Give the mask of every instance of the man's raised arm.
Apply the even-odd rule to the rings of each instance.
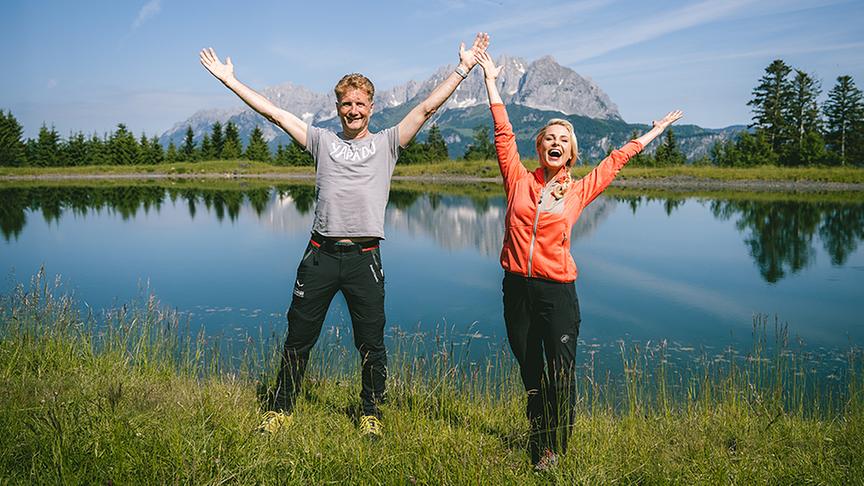
[[[266,98],[241,82],[234,76],[234,68],[230,58],[226,58],[226,63],[222,63],[212,48],[204,48],[200,53],[201,64],[215,77],[238,96],[251,108],[281,128],[303,147],[306,147],[307,124],[291,113],[278,107]]]
[[[489,43],[489,37],[487,33],[478,33],[470,50],[465,50],[464,42],[460,44],[460,61],[455,71],[448,76],[442,83],[437,86],[427,98],[410,111],[398,125],[399,139],[400,146],[405,147],[415,136],[423,125],[452,94],[461,82],[465,79],[472,68],[476,65],[477,61],[474,54],[485,51]]]

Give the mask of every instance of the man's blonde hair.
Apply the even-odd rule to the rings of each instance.
[[[555,125],[559,125],[565,127],[569,134],[571,150],[571,156],[566,165],[570,168],[578,159],[578,143],[575,134],[573,125],[567,120],[558,118],[554,118],[549,120],[545,126],[538,133],[535,140],[535,146],[539,157],[541,142],[548,128]]]
[[[334,91],[338,101],[342,96],[350,90],[357,89],[367,93],[371,102],[372,100],[373,102],[375,89],[373,83],[368,78],[361,74],[357,73],[353,73],[343,76],[335,86]]]

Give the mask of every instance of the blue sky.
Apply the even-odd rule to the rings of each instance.
[[[367,74],[379,89],[428,77],[438,66],[456,62],[459,41],[469,42],[477,31],[488,31],[492,37],[490,53],[520,56],[532,61],[546,54],[594,81],[612,98],[627,122],[647,122],[676,107],[685,110],[685,122],[713,128],[748,123],[751,115],[746,103],[765,67],[776,57],[821,79],[826,94],[838,75],[849,74],[864,89],[864,5],[863,1],[735,0],[646,2],[602,0],[571,1],[451,0],[447,1],[417,0],[358,2],[198,1],[162,0],[136,1],[4,1],[0,6],[0,55],[5,61],[4,76],[0,77],[0,110],[11,110],[25,128],[25,136],[34,136],[42,123],[55,126],[63,137],[74,131],[108,133],[121,121],[136,133],[160,134],[199,109],[235,106],[239,102],[201,67],[196,56],[201,47],[213,46],[220,56],[231,55],[239,78],[255,89],[288,81],[322,92],[328,91],[343,73],[358,71]]]

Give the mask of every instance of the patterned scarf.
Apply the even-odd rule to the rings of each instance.
[[[566,193],[572,184],[572,180],[570,172],[570,168],[565,166],[556,177],[555,182],[555,186],[550,194],[557,200],[561,199]]]

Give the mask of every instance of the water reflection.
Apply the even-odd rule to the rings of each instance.
[[[823,212],[828,209],[815,204],[805,204],[793,202],[781,202],[770,205],[748,202],[729,202],[715,201],[711,203],[712,213],[717,217],[725,219],[736,218],[736,227],[745,234],[745,242],[764,279],[771,283],[775,283],[790,273],[795,273],[808,266],[815,254],[813,238],[823,219]],[[831,252],[832,260],[836,260],[837,256]],[[830,246],[825,248],[830,252]]]
[[[813,240],[820,239],[823,247],[830,257],[832,265],[843,266],[864,237],[864,204],[833,202],[742,200],[710,200],[708,204],[712,215],[719,220],[733,220],[738,231],[744,235],[744,242],[763,279],[770,283],[777,283],[785,277],[798,272],[812,264],[816,254]],[[655,198],[636,196],[617,198],[628,204],[634,214],[642,204]],[[685,203],[685,198],[661,199],[666,214],[670,215]]]
[[[202,206],[219,220],[237,220],[245,203],[268,225],[290,231],[307,231],[315,197],[314,187],[309,183],[232,189],[146,185],[94,187],[8,187],[0,189],[0,230],[7,242],[18,238],[27,223],[28,214],[40,211],[46,222],[57,222],[64,210],[84,216],[91,212],[111,211],[128,220],[140,212],[159,211],[165,201],[184,202],[193,220]],[[835,266],[843,266],[864,238],[864,204],[851,202],[791,201],[787,200],[706,199],[702,201],[717,220],[732,220],[763,280],[773,284],[813,264],[816,253],[815,248],[819,241]],[[506,204],[500,195],[479,194],[468,197],[415,190],[393,189],[385,221],[390,226],[406,232],[431,238],[442,248],[452,250],[472,248],[487,256],[496,256],[500,250]],[[646,203],[659,199],[667,215],[671,215],[689,200],[681,197],[655,198],[640,196],[617,196],[599,199],[587,209],[574,229],[574,239],[589,235],[597,229],[620,203],[626,204],[634,214]]]
[[[485,256],[497,257],[500,252],[504,233],[504,219],[507,205],[502,197],[472,198],[469,206],[464,197],[438,194],[428,194],[421,198],[419,193],[415,193],[412,205],[389,207],[386,216],[386,224],[412,235],[430,237],[441,247],[448,250],[475,249]],[[600,199],[587,208],[574,229],[573,239],[592,234],[614,209],[618,202],[610,199]]]

